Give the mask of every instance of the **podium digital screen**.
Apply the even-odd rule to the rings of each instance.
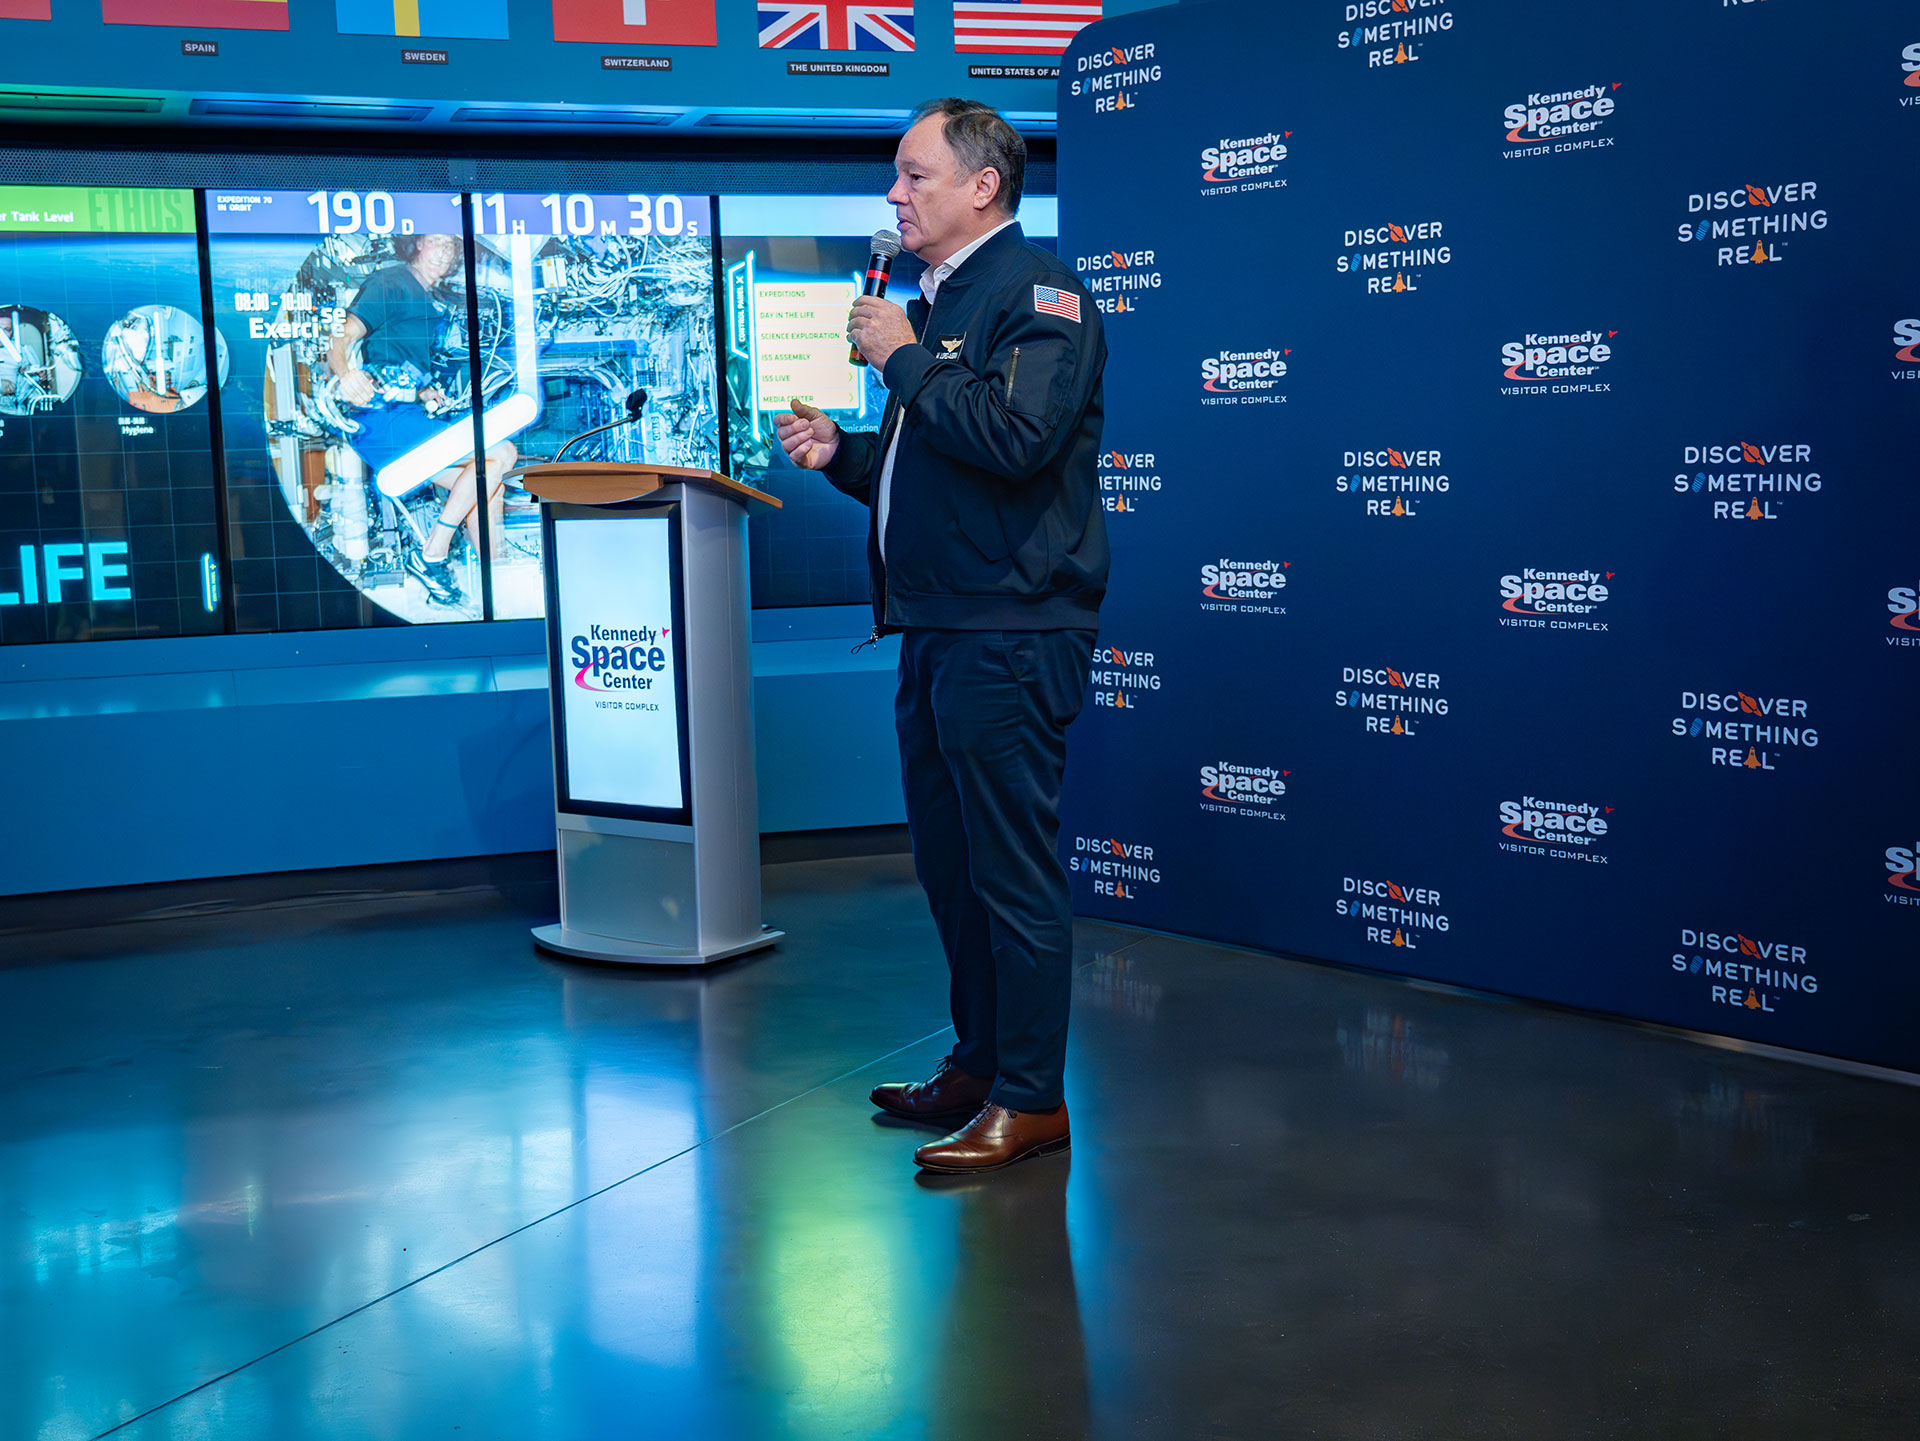
[[[547,580],[549,637],[555,717],[558,809],[563,812],[680,824],[691,824],[678,506],[653,507],[614,515],[588,513],[550,506],[546,524],[553,569]]]
[[[0,186],[0,644],[203,634],[222,630],[216,491],[206,397],[214,375],[225,371],[227,354],[217,335],[210,351],[203,326],[193,193],[187,190],[88,187]]]

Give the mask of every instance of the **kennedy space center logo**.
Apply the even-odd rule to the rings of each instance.
[[[1824,483],[1821,472],[1813,467],[1811,445],[1800,441],[1739,441],[1683,446],[1682,470],[1673,475],[1671,485],[1673,494],[1699,496],[1715,520],[1777,521],[1790,512],[1795,497],[1820,493]]]
[[[1911,845],[1890,847],[1885,852],[1885,868],[1889,892],[1887,896],[1889,903],[1920,907],[1920,871],[1916,868],[1920,860],[1920,840]]]
[[[1364,514],[1374,517],[1400,519],[1417,517],[1432,497],[1448,493],[1452,482],[1442,468],[1441,452],[1437,449],[1403,445],[1343,451],[1342,458],[1343,471],[1335,479],[1335,492],[1363,497]]]
[[[1337,273],[1363,276],[1367,295],[1402,296],[1418,292],[1429,271],[1450,265],[1453,258],[1451,246],[1443,242],[1444,224],[1438,220],[1416,221],[1390,221],[1379,225],[1351,228],[1343,231],[1343,248],[1334,265]]]
[[[1224,349],[1202,360],[1200,367],[1201,390],[1206,392],[1201,401],[1203,405],[1284,404],[1287,398],[1277,390],[1288,373],[1291,348],[1268,348],[1248,351]]]
[[[1200,567],[1203,611],[1255,614],[1286,615],[1286,608],[1278,600],[1288,584],[1288,570],[1293,562],[1272,560],[1248,561],[1223,557]]]
[[[1288,792],[1287,778],[1291,770],[1268,766],[1251,766],[1225,760],[1200,767],[1201,811],[1283,822],[1287,817],[1279,808]]]
[[[1906,368],[1892,370],[1892,378],[1898,381],[1920,381],[1920,318],[1908,318],[1897,321],[1894,326],[1893,342],[1895,349],[1895,361]]]
[[[1572,572],[1525,568],[1500,577],[1499,592],[1502,599],[1500,623],[1506,627],[1540,629],[1606,631],[1608,623],[1593,618],[1596,612],[1613,598],[1612,582],[1618,572],[1589,569]]]
[[[1717,267],[1784,262],[1793,254],[1791,237],[1828,229],[1829,211],[1817,204],[1818,183],[1802,180],[1773,184],[1740,183],[1725,190],[1691,193],[1686,202],[1689,219],[1678,224],[1678,242],[1712,247]]]
[[[1125,250],[1116,249],[1075,257],[1075,270],[1093,297],[1095,305],[1104,315],[1118,316],[1136,314],[1145,293],[1161,288],[1162,276],[1153,250]]]
[[[1364,55],[1367,69],[1388,69],[1421,61],[1429,38],[1452,31],[1455,17],[1448,0],[1359,0],[1345,5],[1346,26],[1337,36],[1337,49]]]
[[[1604,851],[1613,823],[1611,818],[1617,808],[1589,802],[1552,800],[1523,795],[1519,800],[1502,800],[1498,807],[1502,851],[1569,861],[1606,864],[1610,861]]]
[[[1750,934],[1745,929],[1722,932],[1703,927],[1682,927],[1679,932],[1679,949],[1672,953],[1669,964],[1672,973],[1697,979],[1706,988],[1710,1002],[1770,1015],[1797,997],[1815,995],[1819,989],[1818,975],[1809,968],[1809,948],[1790,942],[1761,938],[1759,933]]]
[[[1451,929],[1438,889],[1398,883],[1392,880],[1349,876],[1342,879],[1341,893],[1335,907],[1337,915],[1363,921],[1366,942],[1396,949],[1416,950],[1430,935],[1444,935]]]
[[[593,624],[583,634],[572,636],[569,645],[575,685],[585,690],[602,692],[621,691],[648,691],[672,663],[665,646],[668,627],[611,628]]]
[[[1673,736],[1706,741],[1703,751],[1708,764],[1744,769],[1754,774],[1778,771],[1791,755],[1819,746],[1819,732],[1809,721],[1809,705],[1805,699],[1750,694],[1742,690],[1724,692],[1682,690],[1678,714],[1671,722]]]
[[[1158,473],[1156,454],[1149,452],[1114,449],[1100,455],[1095,463],[1103,510],[1112,515],[1139,513],[1143,502],[1152,503],[1163,490],[1162,476]]]
[[[1920,41],[1904,47],[1900,67],[1902,74],[1902,89],[1896,101],[1901,107],[1920,110]]]
[[[1575,90],[1530,93],[1524,100],[1507,105],[1501,114],[1506,131],[1504,156],[1511,158],[1572,152],[1613,146],[1613,136],[1600,134],[1616,113],[1618,92],[1622,82],[1594,83]]]
[[[1102,641],[1093,652],[1089,681],[1091,703],[1097,707],[1133,712],[1157,699],[1163,687],[1154,652],[1129,649]]]
[[[1527,333],[1523,338],[1502,345],[1500,361],[1505,379],[1517,383],[1501,387],[1502,396],[1528,396],[1609,392],[1612,385],[1594,379],[1614,357],[1613,342],[1619,330],[1597,330],[1560,334]]]
[[[1920,583],[1913,586],[1893,586],[1887,592],[1886,609],[1890,616],[1889,623],[1893,633],[1887,637],[1889,646],[1920,646]]]
[[[1128,901],[1138,900],[1144,887],[1159,885],[1162,878],[1153,846],[1142,842],[1080,835],[1074,837],[1072,853],[1067,860],[1070,874],[1089,877],[1092,895],[1110,899]]]
[[[1436,673],[1390,666],[1344,666],[1341,671],[1342,686],[1335,691],[1336,706],[1360,713],[1367,733],[1390,737],[1415,737],[1431,719],[1447,716],[1449,705],[1440,692],[1440,679]]]
[[[1292,130],[1278,130],[1250,136],[1226,137],[1203,148],[1199,156],[1203,196],[1241,194],[1287,187],[1287,178],[1279,173],[1289,154]]]

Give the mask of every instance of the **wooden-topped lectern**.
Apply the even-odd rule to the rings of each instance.
[[[704,965],[769,945],[783,934],[762,926],[750,650],[746,523],[748,505],[780,506],[779,500],[711,471],[639,464],[558,460],[508,474],[541,502],[561,911],[560,923],[534,929],[536,944],[555,953],[598,960],[661,965]]]

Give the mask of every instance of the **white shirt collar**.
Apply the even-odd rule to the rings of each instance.
[[[928,268],[921,276],[920,284],[923,296],[930,305],[934,301],[938,288],[977,250],[989,240],[1016,222],[1014,218],[1009,219],[964,246],[946,261],[935,267]]]

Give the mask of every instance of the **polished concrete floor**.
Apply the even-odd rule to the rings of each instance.
[[[769,865],[767,911],[792,937],[776,952],[705,975],[640,973],[539,959],[525,933],[555,905],[539,857],[310,881],[340,893],[234,902],[207,885],[157,897],[138,918],[110,896],[0,907],[0,1438],[627,1438],[1379,1438],[1891,1438],[1920,1436],[1920,1091],[1704,1047],[1643,1029],[1093,924],[1082,926],[1069,1083],[1075,1150],[991,1177],[933,1184],[908,1161],[923,1132],[877,1119],[864,1100],[874,1082],[925,1075],[947,1044],[937,944],[903,857]]]

